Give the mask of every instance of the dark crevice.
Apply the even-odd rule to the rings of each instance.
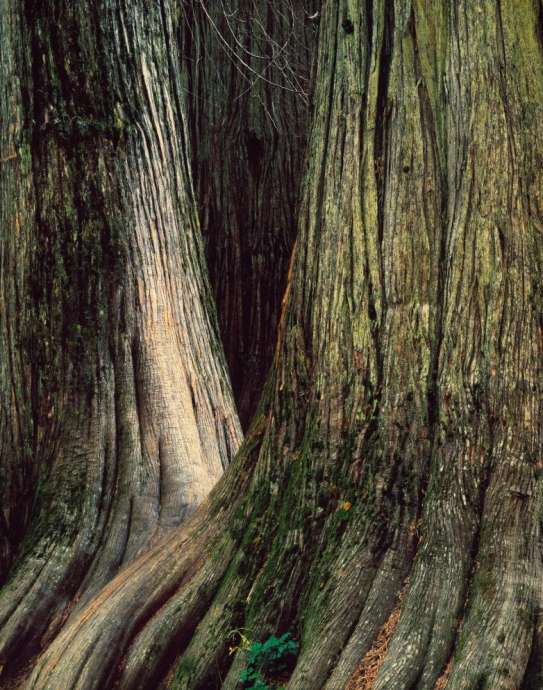
[[[543,687],[543,652],[538,624],[536,623],[532,639],[531,650],[524,676],[520,690],[532,690]]]
[[[377,194],[377,230],[379,250],[381,321],[383,321],[387,306],[387,298],[384,277],[384,271],[382,247],[384,228],[384,209],[386,194],[386,173],[388,166],[388,141],[392,110],[392,104],[388,99],[388,88],[394,43],[395,20],[393,3],[386,3],[383,10],[384,16],[384,24],[378,64],[379,71],[376,104],[376,120],[374,124],[374,171]],[[384,372],[384,355],[381,347],[380,326],[376,306],[377,302],[376,289],[370,278],[368,285],[368,316],[375,349],[377,373],[377,394],[380,398],[383,384]],[[373,29],[370,30],[371,37],[375,35]],[[371,46],[372,53],[377,49]],[[371,275],[368,265],[368,276]],[[373,17],[371,10],[369,15]]]
[[[540,0],[538,4],[538,19],[536,27],[536,35],[542,52],[543,54],[543,0]]]
[[[375,168],[375,174],[378,202],[378,236],[380,245],[382,244],[384,227],[384,205],[386,194],[386,185],[388,165],[390,125],[393,105],[389,98],[388,88],[394,47],[395,25],[394,3],[385,3],[384,11],[384,23],[382,41],[379,59],[379,70],[376,106],[376,116],[374,136]],[[386,295],[383,293],[383,306],[386,302]],[[384,275],[383,267],[381,267],[382,273]]]
[[[365,0],[365,6],[366,10],[365,15],[367,34],[367,44],[370,50],[372,45],[373,37],[373,6],[374,0]],[[367,86],[368,80],[368,71],[364,82]],[[368,67],[370,61],[367,61]]]

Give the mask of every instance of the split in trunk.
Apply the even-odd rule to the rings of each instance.
[[[316,27],[307,21],[307,12],[317,6],[314,0],[306,8],[289,0],[240,0],[232,6],[217,2],[190,2],[185,22],[188,81],[188,117],[192,148],[193,171],[211,282],[216,301],[222,339],[242,424],[247,426],[255,412],[273,357],[276,329],[290,256],[295,236],[300,184],[302,180],[312,83],[310,77],[316,39]]]

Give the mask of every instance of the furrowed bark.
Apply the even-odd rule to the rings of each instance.
[[[17,176],[3,178],[2,194],[9,198],[5,230],[2,279],[10,282],[2,297],[11,300],[2,323],[13,393],[5,396],[11,443],[29,427],[30,471],[37,485],[32,518],[11,574],[0,596],[0,663],[9,669],[58,629],[66,617],[96,594],[118,570],[188,515],[208,493],[239,446],[241,434],[221,349],[206,272],[191,180],[187,137],[182,104],[184,71],[172,48],[179,37],[182,19],[171,3],[34,3],[4,3],[2,22],[14,53],[4,61],[6,77],[21,74],[20,84],[12,80],[13,99],[4,102],[14,127],[3,126],[4,137],[24,136],[13,165]],[[32,416],[17,427],[13,409],[19,402],[21,360],[32,392]],[[13,474],[13,482],[28,482],[21,456],[10,456],[2,456]],[[24,342],[8,331],[14,308],[21,308]],[[6,495],[8,520],[18,494],[13,488]],[[11,188],[25,172],[27,176],[16,195]],[[13,277],[7,273],[14,261],[22,261]],[[24,195],[32,188],[33,206]],[[22,116],[26,129],[20,134]]]
[[[541,565],[542,331],[543,326],[542,143],[537,131],[543,105],[543,58],[538,9],[531,3],[329,1],[322,5],[313,117],[297,236],[279,326],[272,375],[244,446],[207,501],[186,523],[122,571],[94,599],[74,614],[39,659],[26,686],[32,690],[165,687],[178,689],[237,688],[246,660],[243,650],[229,656],[232,629],[244,629],[253,641],[290,630],[301,644],[296,665],[288,679],[279,679],[290,690],[341,690],[385,629],[392,638],[372,688],[416,689],[443,686],[457,690],[525,690],[541,679]]]
[[[532,77],[531,63],[543,57],[537,39],[537,13],[530,2],[516,7],[506,3],[450,7],[444,2],[440,20],[444,37],[446,75],[440,97],[446,132],[447,217],[443,230],[445,246],[443,269],[445,280],[437,384],[439,411],[421,549],[401,620],[375,688],[386,688],[393,678],[398,688],[432,688],[454,648],[448,688],[517,688],[522,683],[534,633],[534,616],[540,605],[539,511],[541,486],[537,478],[542,436],[541,313],[540,291],[542,239],[539,224],[541,185],[540,151],[536,124],[543,102],[541,76]],[[461,632],[453,647],[461,618]]]

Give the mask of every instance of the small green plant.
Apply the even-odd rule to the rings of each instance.
[[[270,690],[269,682],[275,683],[281,680],[285,673],[292,669],[298,652],[298,644],[292,637],[288,631],[279,637],[271,636],[264,642],[253,642],[247,650],[247,667],[239,676],[245,690]]]

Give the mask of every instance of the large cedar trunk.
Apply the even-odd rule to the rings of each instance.
[[[541,611],[541,456],[543,436],[543,237],[542,196],[543,144],[538,132],[543,113],[543,62],[540,3],[521,1],[327,0],[321,14],[314,114],[298,231],[279,328],[272,374],[258,413],[233,464],[202,507],[154,547],[123,569],[88,605],[75,612],[38,660],[26,685],[34,690],[171,687],[176,689],[237,688],[246,654],[228,655],[232,629],[246,629],[254,640],[289,629],[301,643],[297,664],[283,684],[290,690],[341,690],[352,681],[367,689],[527,690],[543,686]],[[380,668],[367,668],[376,656],[382,657]]]
[[[8,1],[1,8],[2,155],[0,185],[2,261],[0,466],[2,474],[1,573],[15,560],[0,596],[0,663],[9,668],[28,655],[68,617],[106,584],[117,570],[182,521],[209,492],[237,450],[241,436],[223,356],[205,266],[191,178],[184,110],[184,76],[181,66],[181,16],[173,3]]]

